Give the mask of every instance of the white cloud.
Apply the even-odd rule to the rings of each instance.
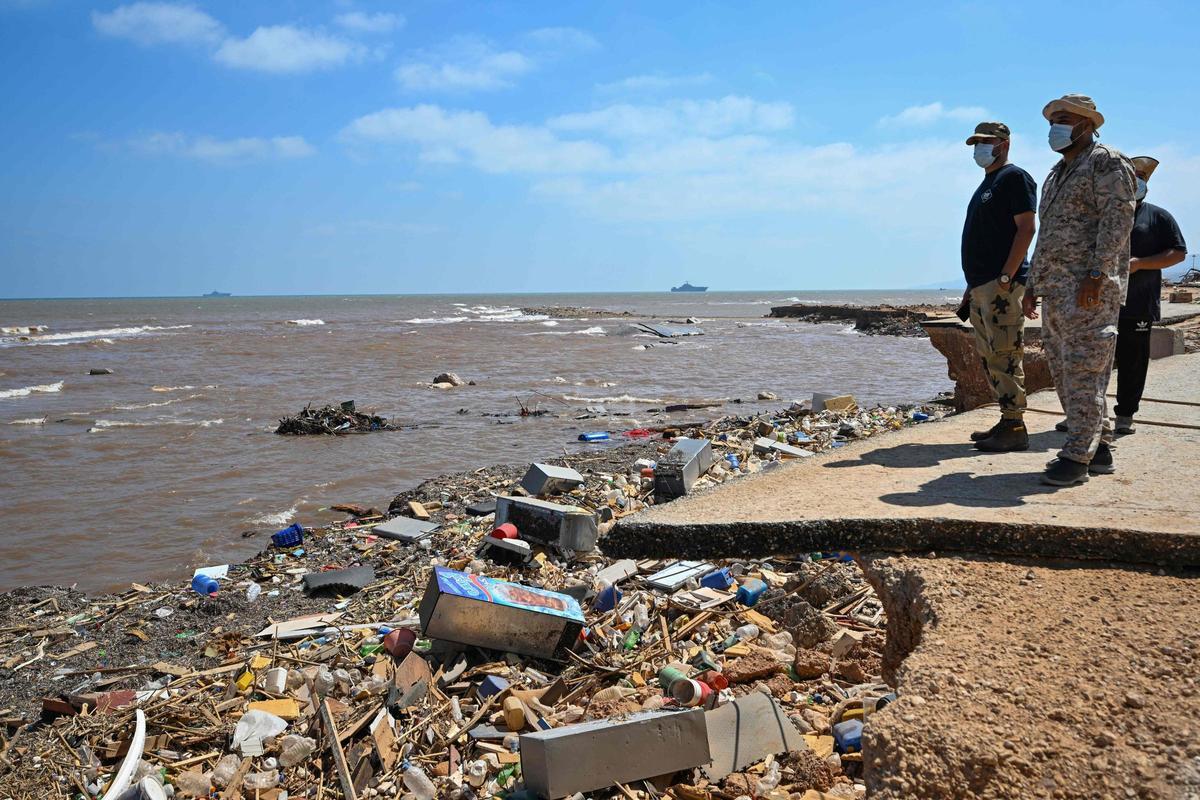
[[[590,34],[577,28],[567,27],[544,27],[527,32],[524,38],[534,47],[552,54],[564,54],[572,52],[588,52],[600,49],[600,43]]]
[[[303,158],[313,155],[317,151],[301,136],[283,136],[267,138],[249,137],[222,140],[207,136],[191,136],[177,132],[156,132],[129,141],[129,145],[134,149],[145,154],[184,157],[214,163],[240,163],[254,161]]]
[[[337,66],[350,62],[360,61],[368,54],[365,46],[317,31],[307,30],[285,25],[258,27],[250,36],[243,39],[228,38],[213,56],[215,60],[229,67],[275,73],[298,73]]]
[[[394,74],[397,81],[406,89],[412,91],[469,91],[492,90],[511,87],[514,80],[532,70],[535,64],[530,57],[516,50],[500,50],[487,40],[476,37],[458,37],[438,51],[421,53],[413,60],[398,67]]]
[[[94,26],[98,32],[112,37],[128,39],[143,45],[168,44],[215,44],[224,36],[224,30],[222,24],[202,11],[190,5],[158,2],[137,2],[118,7],[110,12],[92,12],[91,17]]]
[[[414,107],[385,109],[356,119],[343,132],[343,137],[351,143],[398,143],[415,145],[422,160],[438,163],[453,163],[465,161],[484,171],[494,173],[572,173],[603,168],[610,160],[609,150],[598,143],[562,141],[546,128],[531,126],[495,125],[481,112],[447,110],[435,105],[419,105]]]
[[[618,81],[595,85],[597,90],[609,92],[642,91],[659,91],[694,86],[701,86],[712,82],[713,76],[706,72],[697,74],[672,76],[655,74],[647,74],[631,76]]]
[[[337,25],[350,31],[361,33],[387,33],[401,28],[405,22],[405,18],[401,14],[381,12],[373,14],[359,11],[353,11],[337,15],[334,20]]]
[[[341,132],[344,140],[356,147],[399,147],[427,163],[462,164],[485,172],[526,176],[534,196],[575,207],[587,215],[622,220],[730,219],[772,214],[795,215],[819,211],[835,219],[865,221],[898,237],[922,236],[961,212],[961,205],[979,179],[959,140],[919,141],[867,150],[841,141],[818,145],[799,144],[786,135],[792,109],[738,97],[736,103],[715,100],[689,105],[681,101],[639,108],[640,117],[569,115],[542,125],[500,125],[478,111],[449,110],[433,105],[386,109],[356,119]],[[661,125],[644,123],[664,121],[667,129],[694,122],[697,130],[664,136]],[[897,214],[895,209],[922,208],[921,215]],[[600,133],[605,139],[569,137]]]
[[[594,111],[562,115],[549,120],[548,125],[552,129],[577,132],[593,132],[613,138],[640,138],[678,136],[719,136],[737,132],[770,132],[784,130],[792,126],[794,113],[790,104],[784,102],[764,103],[746,97],[730,95],[717,100],[691,101],[673,101],[657,106],[620,104]]]
[[[928,126],[946,120],[977,123],[986,119],[990,115],[987,109],[977,106],[946,107],[940,101],[922,105],[910,106],[897,114],[881,118],[878,124],[882,127],[891,125],[912,126],[910,127]]]

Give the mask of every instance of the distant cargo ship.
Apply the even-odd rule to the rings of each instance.
[[[231,293],[225,292],[213,291],[201,296],[205,297],[231,297]]]
[[[709,288],[706,286],[694,286],[687,282],[685,282],[679,286],[671,288],[670,292],[705,292]]]

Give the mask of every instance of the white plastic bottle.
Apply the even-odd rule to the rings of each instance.
[[[417,765],[409,764],[404,771],[402,779],[405,786],[418,800],[434,800],[436,793],[434,785],[425,773]]]

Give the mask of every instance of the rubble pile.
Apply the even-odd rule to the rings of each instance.
[[[353,401],[336,406],[329,405],[315,409],[308,405],[298,414],[282,417],[274,433],[282,435],[337,435],[349,433],[359,433],[397,429],[391,422],[380,416],[358,412],[354,408]]]
[[[347,504],[348,519],[321,529],[290,527],[274,534],[270,547],[243,564],[201,568],[187,586],[138,585],[117,595],[89,598],[68,589],[22,589],[0,596],[0,782],[13,797],[244,797],[579,798],[804,798],[861,796],[861,720],[893,699],[880,677],[885,622],[882,607],[849,557],[817,553],[725,562],[611,560],[602,556],[603,536],[617,519],[638,509],[829,447],[927,418],[925,411],[857,408],[852,402],[816,413],[798,406],[771,417],[725,419],[550,463],[437,479],[398,496],[387,513]]]

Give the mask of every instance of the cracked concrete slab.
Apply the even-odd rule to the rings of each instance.
[[[869,797],[876,800],[973,798],[1080,797],[1200,798],[1200,630],[1200,573],[1171,574],[1111,565],[1069,563],[1015,564],[987,558],[920,558],[901,556],[863,556],[863,569],[885,604],[889,620],[884,674],[894,681],[899,699],[867,718],[864,735],[864,775]]]
[[[1025,453],[986,454],[972,448],[969,432],[992,425],[995,409],[982,409],[866,440],[758,475],[732,482],[622,520],[601,545],[608,555],[710,558],[824,550],[937,552],[952,551],[1200,566],[1200,505],[1194,501],[1200,481],[1200,380],[1200,354],[1162,359],[1151,364],[1138,433],[1119,439],[1114,448],[1116,475],[1096,476],[1083,485],[1062,490],[1042,485],[1037,478],[1064,438],[1052,426],[1061,419],[1061,408],[1053,391],[1033,394],[1027,419],[1032,445]]]

